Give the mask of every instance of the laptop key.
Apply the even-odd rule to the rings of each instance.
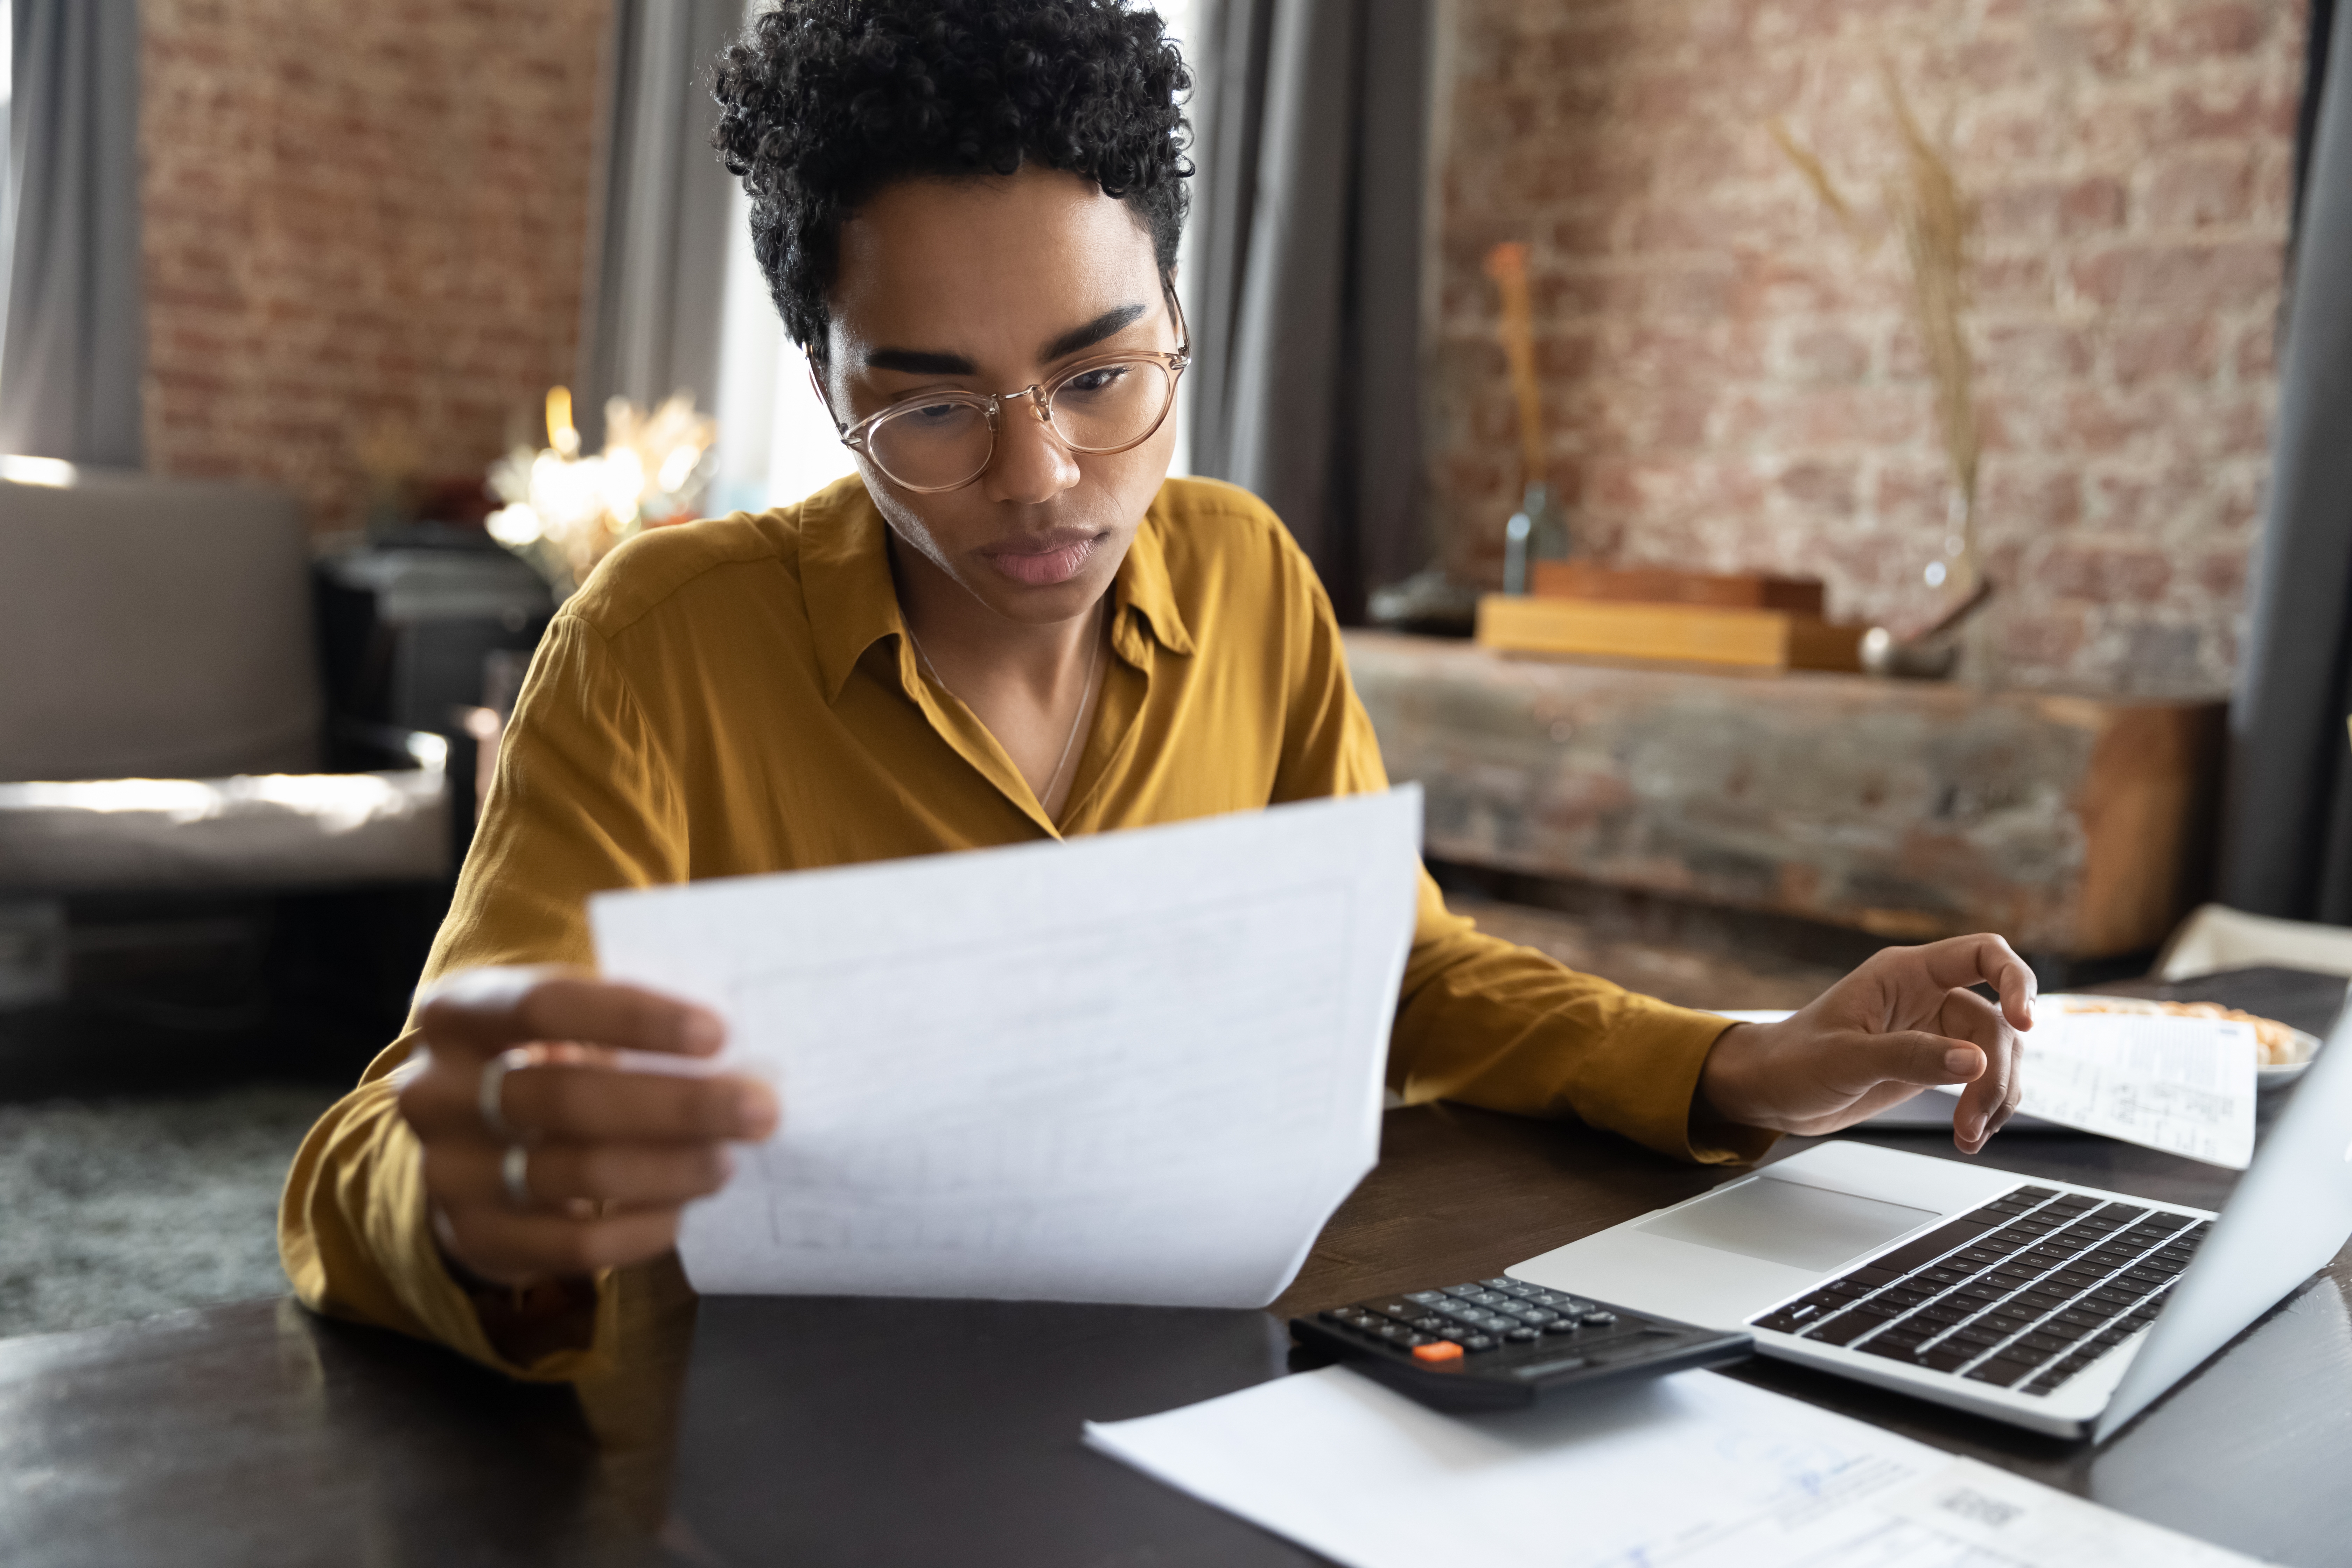
[[[1874,1266],[1906,1273],[1936,1261],[1947,1254],[1986,1234],[1992,1227],[1985,1222],[1966,1217],[1951,1221],[1872,1261]]]
[[[2035,1369],[2033,1364],[2008,1359],[1996,1358],[1974,1368],[1962,1374],[1968,1379],[2004,1387],[2016,1384]]]
[[[1844,1345],[1880,1326],[1880,1321],[1847,1313],[1808,1330],[1803,1338],[1830,1345]]]
[[[1886,1336],[1880,1336],[1856,1347],[1864,1353],[1880,1356],[1906,1363],[1916,1363],[1916,1343],[1902,1343],[1888,1340]]]

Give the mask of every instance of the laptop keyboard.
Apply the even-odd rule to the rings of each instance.
[[[2116,1346],[2146,1328],[2211,1225],[2189,1215],[2034,1186],[2022,1186],[1801,1297],[1749,1321],[1753,1326],[2044,1396]]]

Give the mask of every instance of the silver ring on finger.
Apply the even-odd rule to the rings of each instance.
[[[536,1055],[530,1047],[516,1047],[503,1052],[482,1065],[478,1086],[478,1110],[486,1130],[496,1141],[511,1143],[520,1142],[521,1134],[507,1121],[503,1111],[503,1088],[509,1071],[535,1065]]]
[[[503,1185],[509,1205],[520,1212],[536,1208],[536,1200],[530,1188],[529,1173],[530,1150],[527,1146],[517,1143],[508,1145],[503,1152],[500,1168]]]

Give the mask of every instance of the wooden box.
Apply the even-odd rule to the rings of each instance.
[[[1536,561],[1531,567],[1531,592],[1538,597],[1773,609],[1822,619],[1825,616],[1823,585],[1819,580],[1781,578],[1751,574],[1713,575],[1658,568],[1610,568],[1579,561]]]
[[[1858,670],[1861,626],[1826,623],[1815,616],[1772,609],[1498,595],[1487,595],[1479,603],[1475,636],[1478,644],[1509,653],[1674,661],[1764,669]]]

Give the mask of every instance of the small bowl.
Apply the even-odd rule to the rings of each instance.
[[[2290,1048],[2295,1057],[2293,1061],[2278,1064],[2257,1064],[2257,1089],[2275,1089],[2294,1081],[2309,1068],[2320,1046],[2320,1040],[2306,1032],[2293,1029]]]

